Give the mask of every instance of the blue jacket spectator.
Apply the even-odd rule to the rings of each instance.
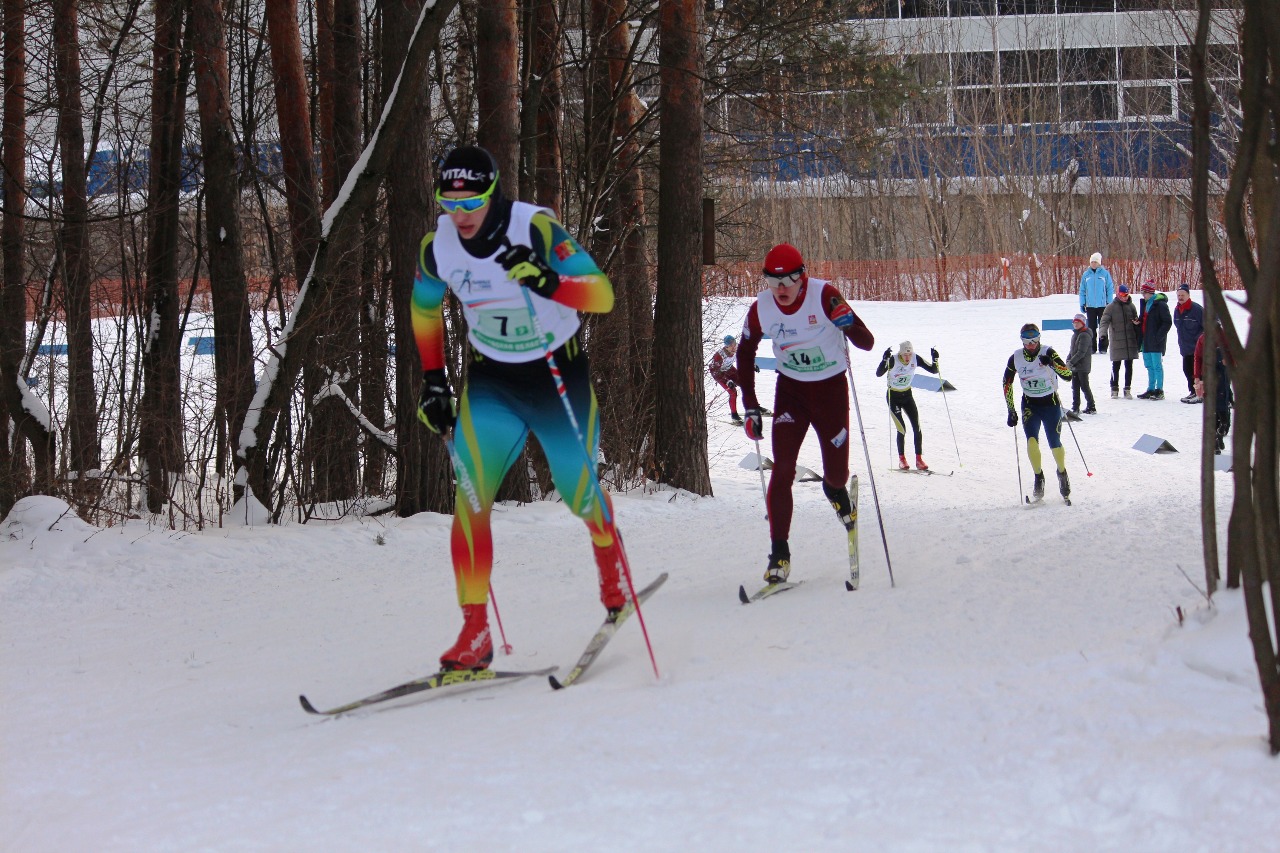
[[[1080,306],[1082,310],[1089,308],[1105,308],[1112,300],[1114,296],[1114,284],[1111,274],[1101,263],[1101,253],[1095,253],[1091,256],[1089,265],[1082,274],[1079,289]]]
[[[1108,270],[1102,266],[1102,253],[1095,252],[1091,255],[1088,266],[1082,274],[1079,289],[1079,302],[1081,312],[1086,313],[1088,326],[1099,346],[1098,352],[1103,352],[1102,342],[1098,333],[1099,322],[1105,308],[1112,302],[1114,293],[1114,283]]]

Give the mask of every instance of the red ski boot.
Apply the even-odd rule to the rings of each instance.
[[[920,454],[917,454],[915,464],[916,469],[921,471],[925,471],[929,470],[928,466],[925,462]]]
[[[454,646],[444,653],[440,659],[441,671],[460,670],[483,670],[488,668],[493,659],[493,646],[487,620],[487,604],[462,605],[464,624],[457,641]]]
[[[906,459],[905,455],[899,455],[899,462],[898,466],[900,470],[910,470],[910,467]]]
[[[620,545],[616,542],[612,545],[602,548],[594,547],[600,586],[600,599],[604,607],[613,614],[621,611],[627,602],[627,597],[622,585],[620,574],[621,555],[618,550]]]

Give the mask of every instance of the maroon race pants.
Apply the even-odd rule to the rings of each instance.
[[[811,425],[820,441],[824,482],[834,487],[842,486],[849,477],[849,389],[844,373],[823,380],[806,382],[779,375],[776,387],[772,439],[774,462],[768,489],[768,507],[771,540],[788,540],[793,510],[792,486],[795,478],[798,452]]]

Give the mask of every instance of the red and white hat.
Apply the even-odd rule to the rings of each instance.
[[[797,248],[787,243],[781,243],[773,247],[765,257],[763,272],[770,275],[781,276],[804,271],[805,267],[801,254]]]

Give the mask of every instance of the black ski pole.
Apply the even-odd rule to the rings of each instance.
[[[1066,420],[1068,427],[1084,465],[1088,477],[1092,477],[1093,475],[1086,461],[1070,420],[1064,419]]]
[[[1020,456],[1021,449],[1018,443],[1015,424],[1014,428],[1015,450],[1015,458],[1017,465],[1019,488],[1019,503],[1021,504],[1025,499],[1025,493],[1023,489],[1023,483],[1021,475]]]
[[[963,463],[960,459],[960,454],[958,446],[958,441],[954,430],[954,426],[949,408],[949,403],[946,397],[946,383],[938,363],[939,359],[935,359],[935,367],[938,367],[938,376],[940,384],[939,392],[943,397],[949,423],[953,438],[957,455],[957,461],[960,467],[963,467]]]

